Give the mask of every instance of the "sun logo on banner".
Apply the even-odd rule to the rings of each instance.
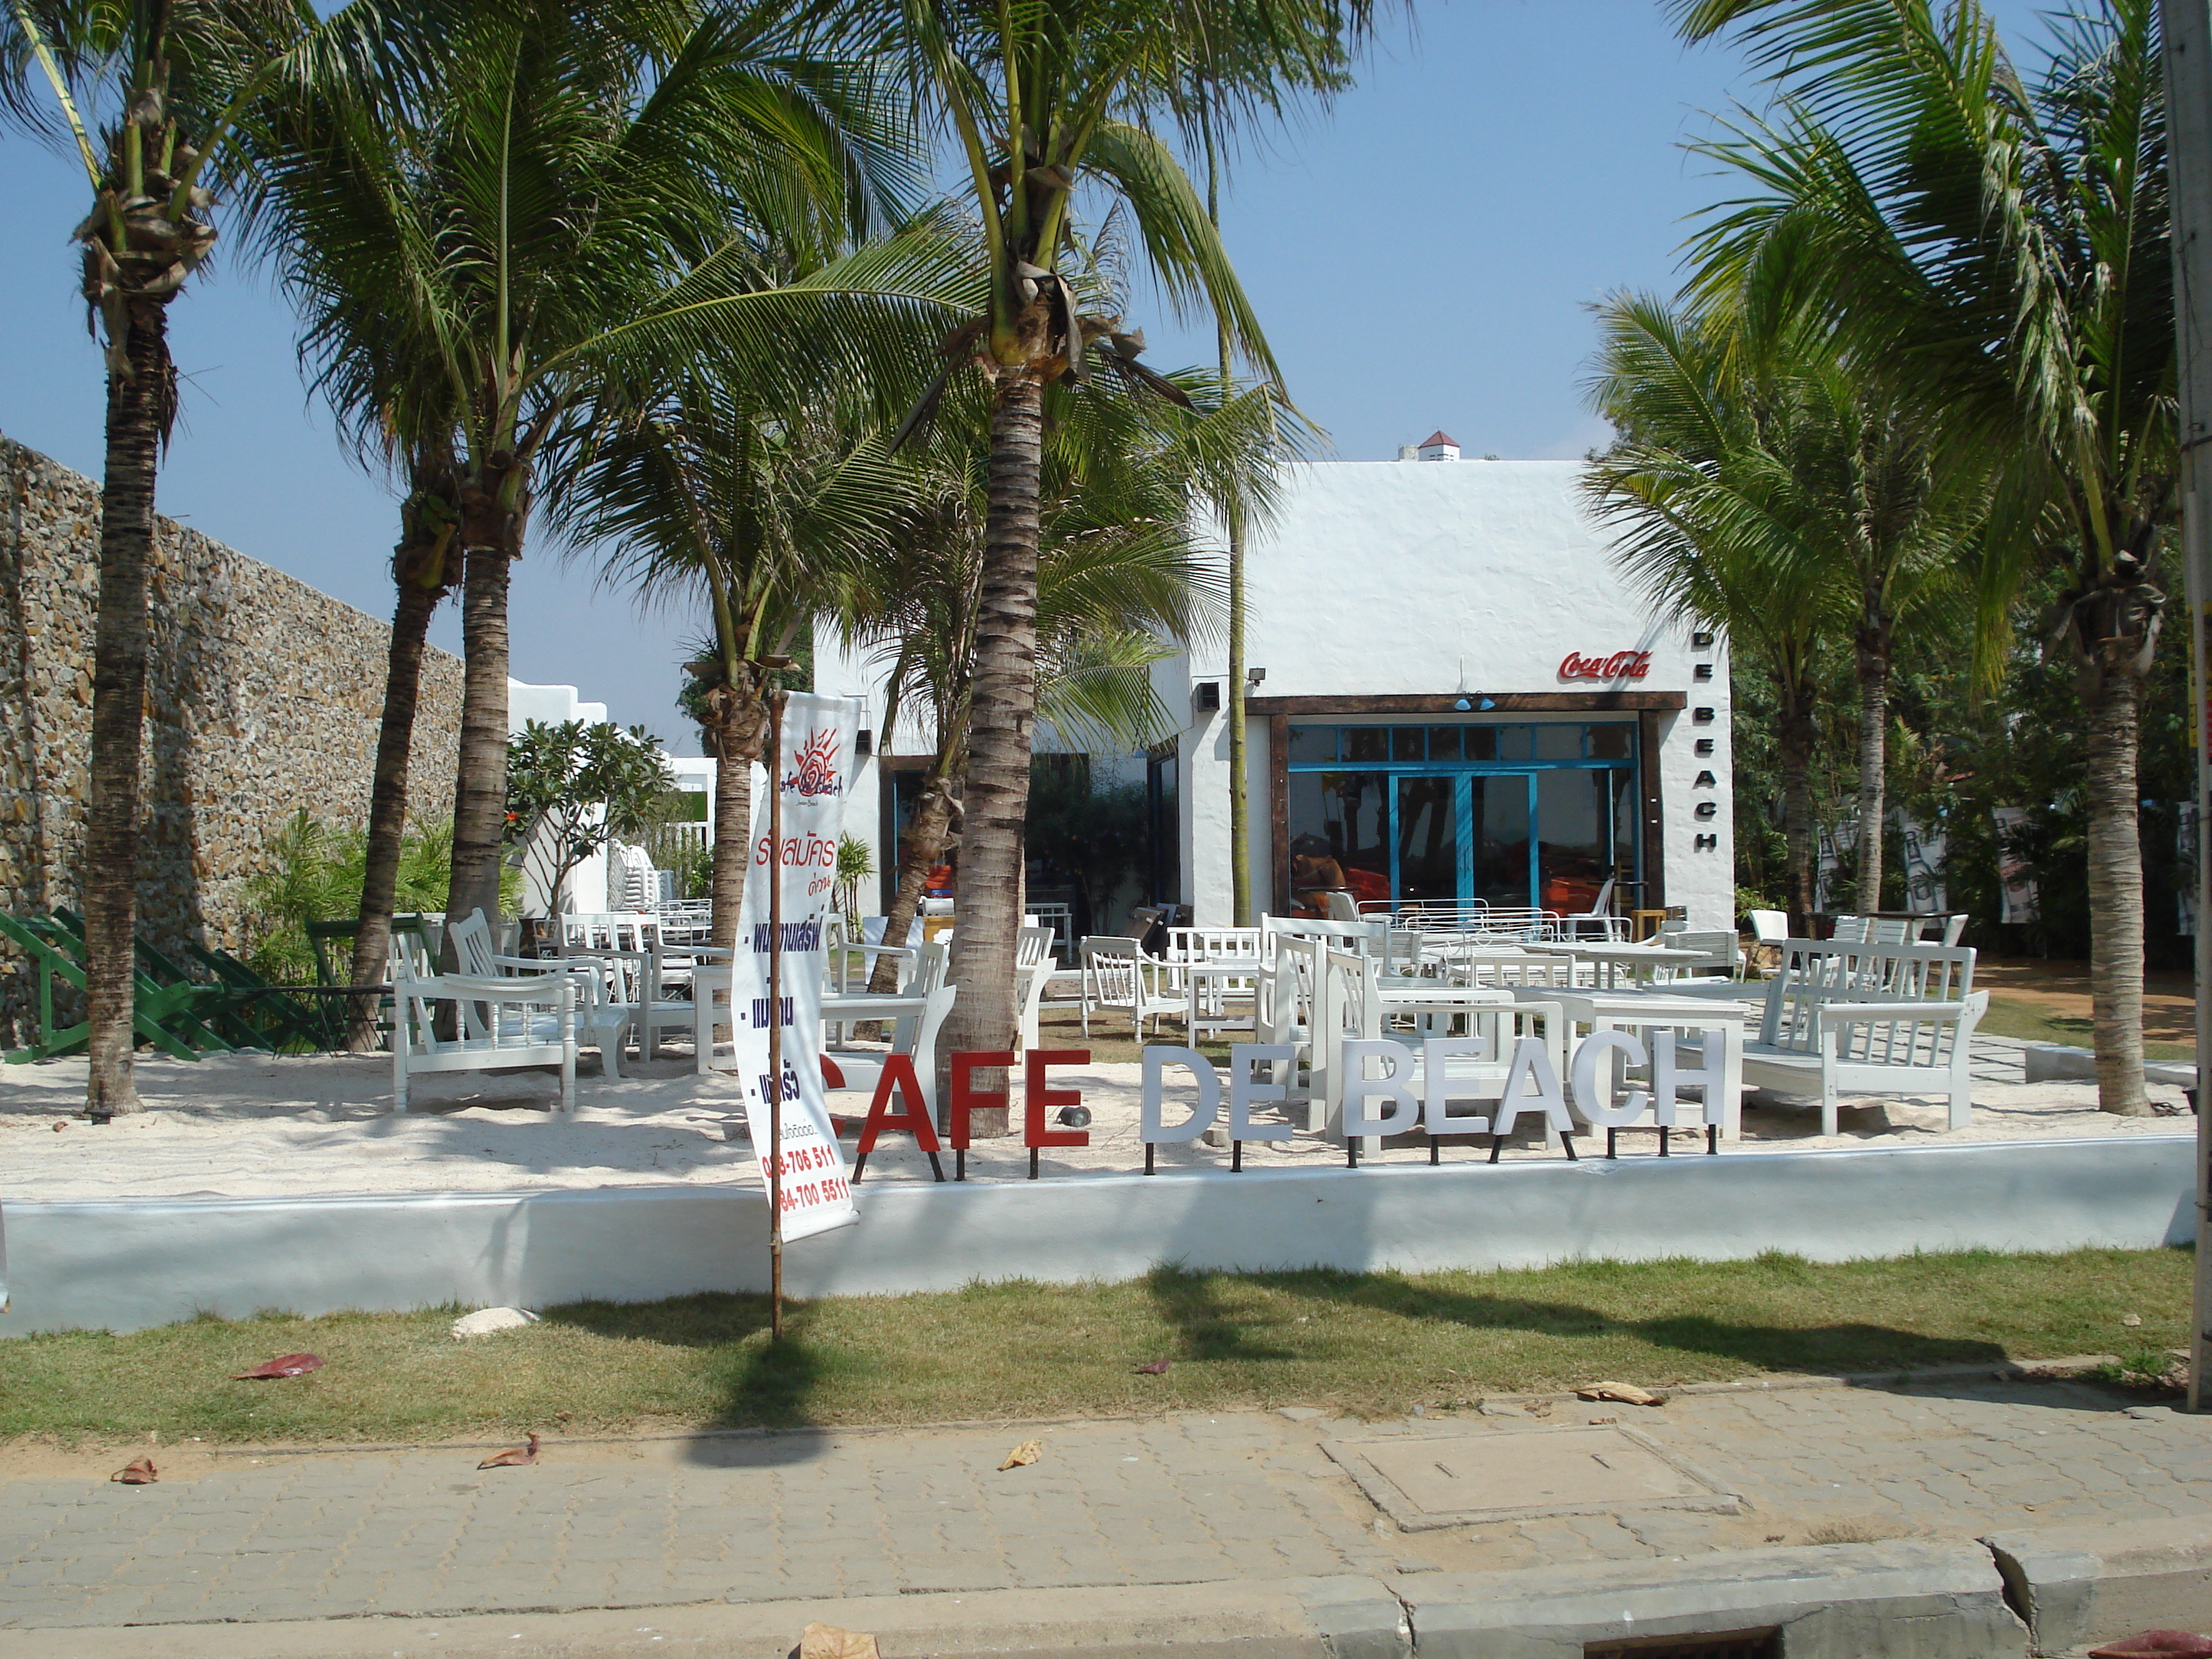
[[[804,798],[842,793],[842,781],[837,766],[838,732],[835,727],[811,732],[806,744],[794,753],[794,769],[785,783]]]

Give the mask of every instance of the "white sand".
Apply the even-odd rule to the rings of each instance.
[[[98,1127],[79,1119],[86,1079],[82,1060],[0,1068],[0,1201],[92,1198],[501,1191],[650,1184],[756,1184],[758,1174],[741,1132],[742,1099],[733,1076],[696,1077],[687,1057],[662,1060],[617,1084],[599,1079],[587,1056],[574,1116],[563,1121],[548,1111],[558,1092],[551,1073],[418,1077],[415,1113],[392,1115],[389,1062],[378,1058],[229,1054],[192,1062],[141,1057],[137,1083],[151,1110]],[[1848,1102],[1838,1137],[1820,1137],[1810,1103],[1747,1097],[1744,1140],[1723,1148],[1723,1156],[1835,1146],[1913,1145],[2193,1132],[2179,1090],[2154,1087],[2149,1093],[2179,1115],[2124,1120],[2095,1110],[2094,1085],[1977,1082],[1972,1127],[1951,1135],[1941,1100]],[[1053,1074],[1054,1086],[1080,1088],[1094,1115],[1089,1148],[1044,1152],[1045,1173],[1133,1173],[1141,1170],[1135,1064],[1106,1064]],[[1292,1142],[1247,1146],[1251,1167],[1340,1164],[1344,1152],[1320,1135],[1301,1133]],[[869,1159],[866,1181],[929,1179],[928,1166],[907,1137],[890,1136]],[[1027,1152],[1014,1139],[982,1143],[969,1155],[970,1178],[1014,1179],[1027,1175]],[[1161,1169],[1229,1169],[1230,1151],[1194,1145],[1160,1147]],[[1425,1163],[1425,1144],[1389,1147],[1383,1162]],[[1447,1162],[1484,1157],[1486,1142],[1447,1144]],[[1656,1150],[1652,1131],[1623,1133],[1624,1153]],[[865,1096],[832,1096],[832,1110],[863,1114]],[[1678,1132],[1677,1155],[1701,1150],[1702,1133]],[[1507,1157],[1542,1156],[1529,1140]]]

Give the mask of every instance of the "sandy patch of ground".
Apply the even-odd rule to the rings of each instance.
[[[578,1112],[562,1120],[550,1111],[558,1092],[550,1072],[418,1078],[414,1113],[392,1115],[388,1063],[374,1057],[228,1054],[193,1062],[142,1057],[137,1079],[148,1112],[95,1127],[71,1115],[82,1103],[85,1063],[70,1060],[0,1070],[0,1200],[524,1190],[641,1185],[754,1185],[759,1178],[742,1130],[742,1097],[733,1076],[696,1077],[687,1057],[660,1060],[619,1082],[580,1078]],[[1756,1092],[1746,1097],[1743,1141],[1724,1147],[1724,1157],[1818,1147],[2186,1133],[2194,1128],[2179,1089],[2153,1087],[2151,1096],[2176,1115],[2124,1120],[2097,1112],[2092,1085],[1977,1082],[1973,1125],[1953,1135],[1941,1099],[1847,1101],[1838,1137],[1820,1137],[1813,1105]],[[1079,1088],[1093,1115],[1088,1148],[1046,1150],[1041,1162],[1046,1175],[1133,1173],[1142,1170],[1137,1064],[1115,1063],[1054,1072],[1054,1086]],[[1291,1141],[1246,1145],[1245,1163],[1251,1168],[1334,1165],[1345,1155],[1323,1136],[1302,1132]],[[906,1137],[887,1137],[869,1161],[866,1181],[930,1179],[927,1164]],[[969,1156],[970,1178],[1025,1178],[1027,1152],[1017,1138],[980,1144]],[[1230,1149],[1189,1143],[1158,1149],[1162,1170],[1229,1170]],[[1386,1163],[1425,1163],[1426,1143],[1415,1136],[1383,1151]],[[1486,1157],[1486,1141],[1446,1143],[1447,1162]],[[1654,1132],[1624,1132],[1624,1154],[1656,1151]],[[1677,1131],[1677,1155],[1702,1150],[1702,1132]],[[833,1111],[864,1113],[865,1096],[832,1096]],[[1507,1158],[1546,1156],[1528,1136]]]

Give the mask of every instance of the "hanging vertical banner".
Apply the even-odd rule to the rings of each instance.
[[[792,693],[786,701],[773,787],[781,793],[781,846],[770,854],[767,790],[757,789],[752,805],[750,853],[733,964],[731,1015],[736,1069],[743,1078],[750,1137],[767,1183],[769,1157],[780,1154],[783,1237],[792,1242],[858,1219],[824,1097],[821,1066],[824,923],[834,909],[837,846],[851,775],[854,736],[864,712],[860,700]],[[772,863],[781,884],[781,987],[772,1000],[768,990],[771,941],[769,880]],[[769,1021],[774,1017],[782,1023],[781,1082],[769,1078]],[[772,1148],[767,1090],[781,1088],[781,1148]]]
[[[1905,909],[1913,915],[1941,915],[1949,909],[1945,868],[1948,843],[1947,832],[1940,822],[1931,828],[1901,812],[1898,817],[1900,830],[1902,872],[1906,896]]]
[[[2010,925],[2031,923],[2039,919],[2039,893],[2027,862],[2012,846],[2027,826],[2026,810],[2016,807],[1991,808],[1998,844],[1998,867],[2001,893],[2001,923]]]

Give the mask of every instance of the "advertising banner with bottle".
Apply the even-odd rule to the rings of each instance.
[[[780,1157],[783,1238],[790,1242],[856,1221],[847,1172],[826,1105],[820,1065],[825,927],[834,912],[837,848],[852,773],[854,739],[864,711],[860,700],[793,693],[786,700],[772,787],[781,795],[780,846],[771,852],[769,790],[757,787],[752,805],[750,854],[734,955],[730,1013],[736,1069],[743,1079],[750,1132],[766,1184],[771,1157]],[[772,866],[781,884],[781,992],[772,999],[768,989],[772,943],[769,879]],[[769,1076],[770,1018],[782,1024],[781,1080]],[[781,1091],[780,1146],[771,1130],[769,1090]]]

